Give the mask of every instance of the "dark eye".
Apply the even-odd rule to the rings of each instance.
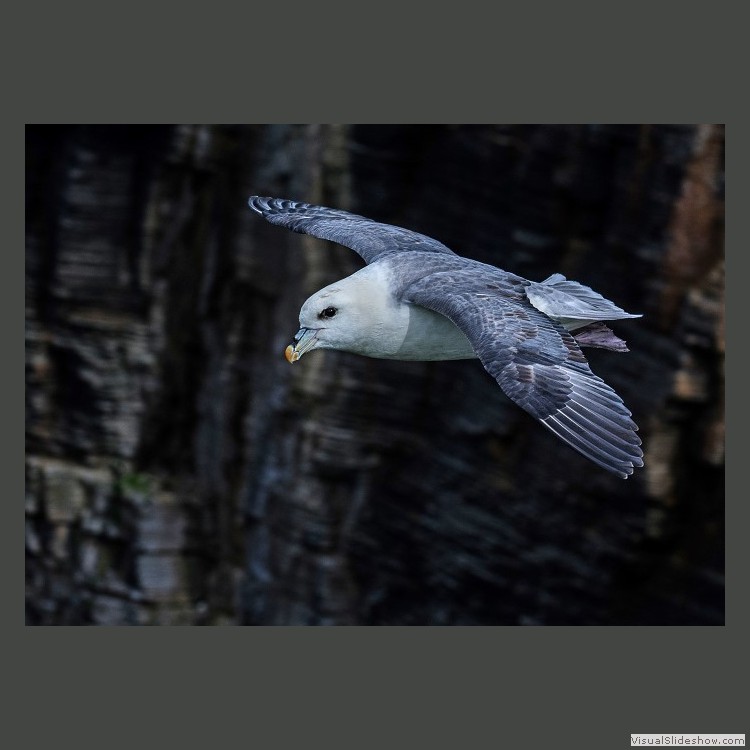
[[[335,316],[337,312],[337,308],[333,307],[334,306],[329,306],[319,313],[319,318],[323,319],[324,318],[331,318]]]

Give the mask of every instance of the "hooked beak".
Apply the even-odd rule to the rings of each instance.
[[[306,352],[314,347],[318,340],[317,335],[321,329],[317,329],[301,328],[294,337],[294,345],[287,346],[285,353],[285,357],[289,363],[297,362]]]

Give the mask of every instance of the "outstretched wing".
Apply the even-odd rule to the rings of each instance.
[[[631,414],[615,391],[591,371],[576,341],[563,327],[529,304],[522,289],[500,288],[490,295],[470,272],[460,273],[441,272],[426,277],[411,285],[404,293],[404,300],[436,311],[451,319],[469,339],[486,370],[495,378],[505,394],[556,435],[596,464],[624,478],[632,474],[634,467],[643,465],[641,445]]]
[[[455,255],[452,251],[441,243],[427,236],[398,227],[373,221],[345,211],[275,198],[252,196],[249,200],[249,207],[272,224],[286,227],[292,231],[335,242],[356,251],[368,264],[389,254],[407,251],[415,251]]]

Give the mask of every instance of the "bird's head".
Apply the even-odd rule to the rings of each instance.
[[[294,344],[290,344],[285,351],[286,360],[294,363],[306,353],[315,349],[334,349],[342,351],[358,352],[358,343],[362,340],[367,324],[364,318],[365,308],[352,292],[351,285],[339,282],[319,291],[306,300],[301,309],[299,317],[300,328],[294,338]]]
[[[288,362],[295,362],[306,353],[315,349],[333,349],[373,357],[383,357],[398,349],[404,337],[409,315],[405,310],[398,310],[385,287],[376,281],[377,269],[368,266],[351,276],[323,288],[306,300],[301,309],[299,317],[300,329],[284,353]]]

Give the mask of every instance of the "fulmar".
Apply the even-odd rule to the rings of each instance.
[[[637,427],[619,395],[591,370],[580,348],[586,346],[628,352],[626,345],[602,321],[636,318],[588,287],[557,273],[538,283],[487,264],[460,256],[433,238],[399,227],[380,223],[346,211],[277,198],[251,196],[248,206],[270,223],[348,247],[358,253],[368,265],[348,277],[322,288],[303,303],[299,316],[300,328],[284,355],[292,363],[313,349],[333,349],[375,358],[428,361],[478,358],[506,395],[574,449],[604,469],[625,479],[644,463]]]

